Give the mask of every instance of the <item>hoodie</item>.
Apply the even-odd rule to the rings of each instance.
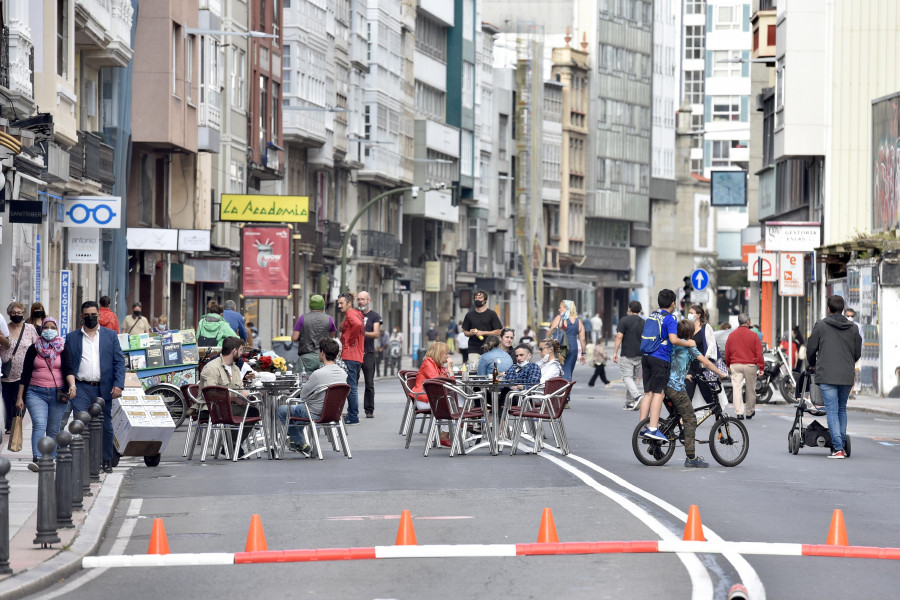
[[[810,366],[816,366],[816,384],[853,385],[855,377],[855,363],[861,358],[862,340],[857,326],[841,314],[832,314],[816,323],[807,343],[807,358]]]

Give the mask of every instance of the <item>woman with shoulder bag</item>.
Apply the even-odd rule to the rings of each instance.
[[[65,339],[59,336],[57,322],[53,317],[45,317],[42,324],[41,338],[32,345],[26,353],[18,390],[16,407],[20,410],[26,405],[32,421],[32,437],[33,463],[28,465],[29,470],[37,471],[36,460],[42,456],[38,448],[38,441],[45,436],[55,438],[61,426],[61,419],[68,401],[76,396],[75,378],[69,354],[65,347]]]
[[[573,377],[573,370],[579,358],[579,348],[581,352],[580,357],[581,365],[586,362],[586,348],[584,327],[582,321],[578,317],[576,306],[572,300],[563,300],[559,306],[559,313],[551,325],[551,337],[560,343],[563,356],[559,356],[563,361],[563,377],[572,382]]]
[[[2,358],[2,377],[0,381],[5,412],[4,427],[5,433],[9,434],[15,412],[18,384],[22,371],[26,353],[31,346],[40,338],[36,329],[25,322],[25,306],[19,302],[11,302],[7,308],[7,313],[9,317],[9,346],[0,350],[0,358]]]

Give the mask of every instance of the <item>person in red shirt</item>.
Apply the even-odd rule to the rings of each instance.
[[[353,308],[354,300],[352,293],[346,292],[340,295],[337,300],[337,307],[345,315],[340,327],[342,350],[341,358],[347,368],[348,375],[347,382],[350,387],[347,403],[347,415],[344,421],[345,425],[354,425],[359,423],[358,412],[358,380],[364,356],[364,318],[361,312]]]
[[[755,413],[756,394],[755,389],[758,374],[762,373],[765,365],[760,337],[750,329],[750,320],[748,315],[741,313],[738,317],[739,327],[729,335],[726,342],[725,355],[725,361],[729,369],[733,388],[733,400],[738,419],[744,420],[745,416],[745,409],[741,389],[742,383],[746,389],[746,418],[751,419]]]
[[[411,390],[416,398],[416,407],[421,410],[431,408],[425,394],[423,385],[426,380],[441,377],[455,379],[452,373],[453,363],[450,357],[449,346],[442,342],[433,342],[429,348],[417,374],[415,385]],[[450,447],[449,431],[441,431],[440,436],[441,446]]]
[[[100,326],[110,329],[118,334],[120,330],[119,322],[115,313],[109,308],[111,304],[111,300],[109,296],[104,295],[99,300],[99,322]]]

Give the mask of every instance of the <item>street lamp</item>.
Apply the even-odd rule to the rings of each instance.
[[[417,197],[420,191],[425,192],[440,189],[446,189],[446,183],[440,183],[432,187],[428,187],[420,189],[418,186],[410,186],[395,188],[379,194],[365,204],[358,212],[352,220],[344,234],[341,250],[341,277],[340,292],[343,293],[349,291],[346,282],[347,278],[346,274],[347,268],[347,250],[352,231],[358,221],[361,217],[369,208],[382,199],[396,193],[411,191],[413,196]]]

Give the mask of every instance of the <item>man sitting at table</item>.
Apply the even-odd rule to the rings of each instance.
[[[516,364],[509,368],[505,373],[501,381],[511,385],[502,389],[500,395],[500,406],[503,407],[507,394],[512,390],[518,391],[530,388],[539,383],[541,378],[541,370],[537,363],[531,362],[532,356],[531,345],[522,343],[514,349],[516,360]]]
[[[500,337],[491,335],[485,338],[482,348],[484,352],[478,361],[477,375],[490,377],[492,375],[494,366],[496,364],[498,372],[503,373],[512,367],[512,360],[509,354],[500,347]]]
[[[326,336],[318,341],[319,359],[324,366],[314,371],[302,388],[299,398],[307,403],[297,403],[291,407],[291,416],[301,418],[316,420],[320,418],[324,407],[324,399],[329,386],[340,383],[346,383],[347,375],[345,371],[335,363],[337,357],[340,352],[340,347],[337,341]],[[303,433],[304,425],[290,425],[288,429],[289,443],[289,449],[310,458],[312,451],[311,447],[306,441]],[[277,411],[277,417],[283,424],[287,418],[288,406],[280,406]]]
[[[225,386],[236,393],[229,394],[233,414],[237,416],[243,416],[246,410],[248,417],[256,417],[260,414],[256,407],[248,405],[244,398],[249,394],[243,388],[241,371],[236,362],[239,356],[243,342],[239,337],[233,336],[223,339],[221,355],[206,364],[201,372],[199,383],[202,399],[202,390],[209,386]],[[237,431],[232,431],[232,441],[236,445],[239,457],[243,456],[244,452],[237,443]],[[242,445],[251,432],[252,427],[245,427],[239,444]],[[190,408],[197,410],[204,407],[199,402]]]

